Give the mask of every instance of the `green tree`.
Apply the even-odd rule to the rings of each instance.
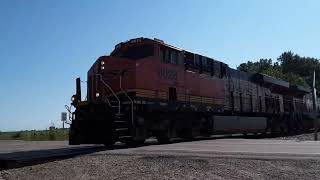
[[[239,70],[247,72],[261,72],[266,70],[272,67],[273,67],[272,60],[273,59],[260,59],[259,61],[255,62],[248,61],[247,63],[243,63],[238,67],[238,71]]]
[[[313,77],[313,71],[316,71],[316,84],[318,88],[316,89],[319,89],[320,85],[320,64],[318,59],[310,57],[302,57],[289,51],[290,52],[285,52],[280,55],[278,59],[277,59],[280,64],[282,68],[282,72],[286,74],[288,74],[288,79],[292,79],[294,82],[295,78],[302,78],[305,83],[306,84],[310,86],[312,85]],[[298,79],[300,80],[295,80],[299,82],[302,80]]]
[[[277,62],[272,63],[272,59],[261,59],[256,62],[249,61],[246,63],[241,63],[237,70],[254,73],[261,73],[269,75],[280,79],[285,80],[293,84],[300,85],[306,87],[312,85],[312,79],[313,71],[316,70],[317,74],[317,86],[320,87],[320,64],[318,59],[307,57],[300,57],[299,55],[295,54],[290,51],[282,53],[277,59]]]

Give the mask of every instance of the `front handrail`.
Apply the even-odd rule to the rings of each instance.
[[[117,99],[118,103],[118,114],[122,113],[121,112],[121,104],[120,100],[113,90],[103,79],[101,74],[96,74],[94,75],[98,76],[100,81],[112,92],[113,96]],[[106,98],[106,99],[108,102],[110,106],[111,106],[111,105],[110,101]]]
[[[67,105],[65,105],[65,107],[68,112],[68,116],[69,122],[67,121],[64,122],[70,125],[71,125],[73,118],[73,114],[75,113],[73,113],[71,108],[73,107],[71,105],[70,107]]]
[[[121,72],[120,77],[120,88],[121,90],[130,101],[131,103],[131,120],[133,126],[134,123],[134,105],[133,101],[127,93],[122,87],[122,75],[123,75]]]

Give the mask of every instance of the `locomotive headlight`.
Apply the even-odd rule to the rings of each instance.
[[[98,93],[96,93],[96,97],[99,97],[101,95]]]
[[[77,98],[76,95],[73,95],[71,98],[71,104],[75,106],[76,106],[77,102]]]
[[[106,63],[103,61],[101,61],[101,65],[104,65]]]
[[[104,70],[104,66],[101,66],[101,70]]]

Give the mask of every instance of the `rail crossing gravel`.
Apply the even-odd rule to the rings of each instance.
[[[320,174],[320,160],[275,160],[253,159],[229,158],[219,158],[193,157],[174,155],[169,156],[163,155],[98,155],[92,154],[79,157],[21,168],[1,171],[0,179],[75,179],[317,179]]]
[[[157,148],[166,147],[166,145],[157,145],[148,147],[102,151],[90,154],[82,155],[72,158],[54,161],[36,165],[0,171],[0,180],[7,179],[70,179],[318,179],[320,175],[320,154],[310,155],[269,154],[253,153],[231,152],[226,153],[220,152],[213,152],[209,153],[196,151],[195,152],[165,151],[153,151],[152,148]],[[292,136],[290,139],[294,141],[310,140],[313,134]],[[274,138],[277,140],[283,141],[284,138]],[[218,140],[223,142],[233,141],[231,140]],[[216,144],[216,140],[208,140],[208,142],[214,141]],[[174,147],[175,143],[168,146]],[[243,140],[247,142],[252,140]],[[188,142],[190,145],[194,142]]]

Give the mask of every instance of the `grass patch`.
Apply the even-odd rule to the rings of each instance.
[[[35,141],[39,141],[61,140],[68,140],[68,137],[69,129],[65,128],[66,129],[60,129],[40,130],[31,130],[25,131],[5,132],[0,132],[0,140],[26,140]]]

